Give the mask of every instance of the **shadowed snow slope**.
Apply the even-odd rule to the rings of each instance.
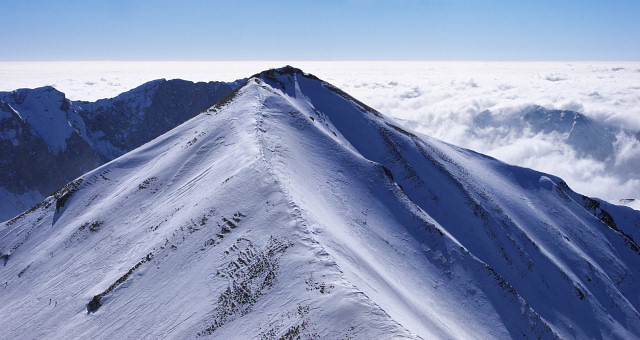
[[[147,144],[75,180],[26,213],[0,225],[1,276],[0,327],[6,337],[189,338],[197,337],[236,338],[480,338],[632,338],[640,336],[639,291],[640,250],[634,240],[639,238],[640,212],[575,194],[560,178],[527,169],[511,166],[482,155],[403,130],[377,112],[323,81],[290,67],[259,73],[210,109]]]

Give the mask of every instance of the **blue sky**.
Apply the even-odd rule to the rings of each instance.
[[[98,1],[0,0],[0,47],[0,61],[40,60],[623,60],[640,61],[640,0],[537,0],[326,0],[322,1],[300,0],[291,1],[275,0],[180,1],[120,0]]]

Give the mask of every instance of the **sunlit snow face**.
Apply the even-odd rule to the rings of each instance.
[[[555,174],[565,179],[571,187],[579,192],[612,200],[628,197],[639,198],[640,191],[640,145],[636,136],[619,132],[612,141],[613,149],[608,158],[582,154],[568,143],[566,133],[538,133],[525,128],[518,121],[524,113],[535,104],[550,109],[578,111],[594,119],[597,128],[609,125],[640,132],[640,63],[585,63],[548,63],[416,62],[402,65],[389,64],[384,67],[359,67],[350,71],[345,68],[341,73],[328,80],[382,112],[405,121],[405,125],[425,134],[493,156],[507,162]],[[486,125],[479,124],[479,114],[487,109],[494,118],[492,124]],[[599,145],[587,145],[593,149]]]
[[[640,63],[634,62],[258,62],[114,62],[40,63],[0,63],[0,90],[51,85],[66,93],[70,99],[94,100],[114,96],[150,80],[160,78],[180,78],[195,81],[230,81],[252,75],[265,69],[291,64],[330,82],[383,113],[422,133],[493,156],[507,162],[555,174],[565,179],[573,189],[582,193],[611,200],[640,197],[640,144],[632,133],[640,130]],[[598,157],[580,152],[567,142],[566,134],[536,132],[517,124],[519,117],[534,104],[553,109],[578,111],[594,119],[597,127],[609,125],[626,128],[632,132],[616,134],[612,143],[612,154],[608,157]],[[490,124],[484,124],[479,114],[488,110],[493,118]]]

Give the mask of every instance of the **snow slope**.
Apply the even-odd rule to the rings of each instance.
[[[558,177],[518,167],[408,131],[333,86],[293,67],[260,72],[211,108],[151,142],[75,180],[31,210],[0,225],[0,249],[4,263],[0,278],[0,326],[6,337],[225,338],[510,338],[634,338],[640,336],[638,277],[640,252],[637,244],[640,212],[576,194]]]

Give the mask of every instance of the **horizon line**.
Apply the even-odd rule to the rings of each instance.
[[[533,63],[538,62],[542,63],[547,62],[627,62],[629,63],[640,62],[640,60],[579,60],[573,59],[563,60],[559,59],[537,60],[513,60],[509,59],[501,60],[467,59],[469,60],[457,59],[446,60],[444,59],[408,59],[404,60],[398,59],[359,59],[331,60],[277,59],[267,59],[261,60],[258,59],[254,60],[0,60],[0,63],[35,63],[39,62],[46,63],[62,62],[67,63],[102,62],[116,63],[123,62],[147,62],[151,63],[156,62],[183,62],[187,63],[194,62],[235,62],[239,63],[250,62],[524,62]]]

